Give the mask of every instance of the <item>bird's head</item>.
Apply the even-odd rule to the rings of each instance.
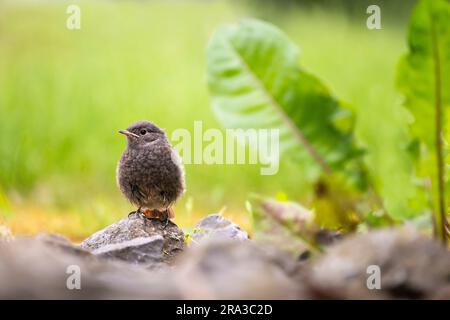
[[[124,134],[127,138],[129,147],[142,146],[157,140],[160,139],[167,140],[164,131],[157,126],[152,123],[148,121],[138,121],[130,126],[124,130],[119,130],[119,133]]]

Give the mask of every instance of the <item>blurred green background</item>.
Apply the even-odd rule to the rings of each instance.
[[[324,1],[313,1],[0,1],[0,222],[6,223],[17,234],[27,234],[41,231],[58,232],[78,240],[124,216],[134,208],[120,195],[115,180],[115,166],[125,146],[125,139],[116,132],[136,120],[149,119],[165,129],[169,136],[174,129],[181,128],[192,130],[194,120],[202,120],[204,129],[220,127],[211,111],[205,75],[205,48],[214,30],[226,23],[233,23],[244,17],[256,17],[272,22],[285,31],[301,48],[300,65],[321,78],[337,97],[357,110],[356,134],[359,144],[368,150],[365,160],[381,193],[389,194],[386,205],[392,210],[402,210],[402,202],[395,199],[396,190],[402,190],[402,197],[412,192],[405,153],[400,144],[406,134],[406,122],[394,84],[396,65],[399,57],[405,50],[407,19],[414,1]],[[250,192],[298,200],[308,206],[311,196],[311,187],[307,181],[308,168],[301,168],[291,163],[283,162],[276,176],[260,176],[259,166],[243,165],[186,165],[187,192],[176,208],[176,222],[183,227],[190,227],[203,215],[224,209],[224,215],[249,228],[249,218],[245,211],[245,200]],[[366,25],[368,4],[379,4],[382,10],[382,30],[367,30]],[[66,25],[68,4],[78,4],[81,9],[81,30],[67,30]]]

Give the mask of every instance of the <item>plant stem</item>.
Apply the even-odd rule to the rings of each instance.
[[[437,42],[435,26],[433,15],[431,15],[432,39],[434,67],[435,91],[435,143],[437,167],[438,197],[438,206],[437,215],[434,220],[435,230],[436,234],[445,245],[446,243],[446,233],[445,228],[446,216],[445,199],[444,168],[442,133],[442,125],[443,119],[441,93],[441,80],[440,59],[438,43]]]

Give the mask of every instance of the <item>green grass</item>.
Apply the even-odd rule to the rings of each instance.
[[[78,32],[65,29],[65,10],[68,3],[36,4],[0,1],[0,173],[0,210],[15,232],[31,233],[41,230],[61,232],[78,239],[127,214],[132,209],[120,195],[115,184],[115,166],[125,145],[123,137],[117,134],[117,130],[138,119],[150,119],[170,133],[177,128],[193,129],[193,121],[202,120],[205,128],[219,126],[211,112],[205,77],[205,47],[213,31],[224,23],[234,22],[245,16],[261,16],[279,25],[302,48],[301,65],[325,80],[337,97],[353,105],[358,112],[357,134],[360,143],[370,150],[367,160],[377,184],[387,195],[397,188],[408,188],[409,178],[402,167],[404,161],[398,141],[405,133],[404,117],[399,116],[398,99],[393,86],[396,61],[404,49],[404,26],[386,23],[381,31],[370,31],[365,28],[364,11],[359,19],[349,21],[342,13],[317,10],[290,9],[289,13],[273,12],[266,8],[254,9],[224,2],[189,1],[123,2],[81,1],[82,25]],[[227,207],[226,214],[248,227],[244,203],[250,191],[270,195],[283,192],[290,198],[309,203],[310,189],[304,178],[309,168],[299,168],[291,164],[283,164],[277,176],[260,176],[258,166],[227,166],[187,165],[187,193],[177,206],[178,222],[183,226],[189,226],[201,216]],[[394,210],[402,210],[401,200],[392,198],[390,206]]]

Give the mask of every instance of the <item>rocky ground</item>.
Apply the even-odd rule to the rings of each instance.
[[[62,236],[45,234],[32,237],[13,237],[4,226],[0,230],[0,298],[57,299],[296,299],[430,299],[438,298],[450,299],[450,252],[445,248],[408,228],[373,231],[363,234],[356,234],[334,242],[321,253],[310,255],[300,251],[296,256],[271,246],[249,239],[247,233],[238,226],[218,215],[210,215],[199,222],[187,245],[183,232],[172,222],[166,227],[160,222],[131,215],[99,231],[83,241],[80,245],[73,244]],[[369,289],[373,270],[370,265],[380,270],[380,289]],[[80,289],[74,288],[73,276],[77,271],[80,275],[79,280]]]

